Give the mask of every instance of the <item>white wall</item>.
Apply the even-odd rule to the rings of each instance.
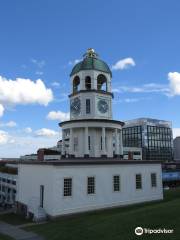
[[[27,205],[29,204],[29,200],[34,196],[39,200],[39,190],[41,184],[45,186],[44,208],[48,215],[54,216],[90,210],[108,207],[123,205],[147,201],[162,199],[163,197],[162,187],[161,164],[136,164],[104,165],[64,166],[25,165],[21,165],[19,165],[19,188],[18,201]],[[71,197],[63,197],[63,179],[67,177],[72,177],[73,181],[73,193]],[[87,176],[95,176],[96,180],[96,194],[92,195],[87,195]],[[121,192],[113,192],[113,185],[112,181],[113,175],[120,175],[121,181]],[[135,181],[135,174],[139,173],[142,173],[142,190],[136,190]],[[151,173],[157,173],[157,187],[152,189],[151,185]]]
[[[30,207],[31,207],[31,205],[35,206],[35,204],[38,208],[40,201],[40,185],[44,185],[45,187],[44,202],[44,207],[49,214],[51,213],[52,208],[53,188],[52,189],[53,183],[53,176],[52,167],[48,165],[47,166],[37,165],[27,165],[19,164],[18,167],[18,187],[17,198],[16,196],[17,201],[25,204]]]

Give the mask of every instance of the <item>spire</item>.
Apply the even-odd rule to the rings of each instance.
[[[85,58],[86,57],[90,57],[97,58],[98,56],[98,55],[93,48],[88,48],[86,52],[83,56]]]

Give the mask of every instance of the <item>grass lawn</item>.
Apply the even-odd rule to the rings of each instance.
[[[89,213],[68,217],[61,218],[50,222],[46,224],[38,225],[26,228],[26,230],[33,231],[43,236],[48,240],[110,240],[116,240],[153,239],[163,239],[180,240],[180,188],[165,191],[165,199],[162,201],[142,204],[107,210],[96,212]],[[134,233],[134,229],[138,226],[154,229],[161,228],[174,229],[174,234],[156,234],[137,236]]]

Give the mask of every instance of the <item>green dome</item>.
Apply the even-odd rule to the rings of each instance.
[[[112,78],[112,73],[108,65],[103,61],[99,59],[97,55],[94,51],[93,49],[88,49],[87,53],[83,56],[85,56],[83,60],[74,66],[71,72],[70,76],[74,75],[80,71],[83,70],[96,70],[104,72],[110,74]]]

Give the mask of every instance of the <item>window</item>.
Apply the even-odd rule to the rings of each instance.
[[[13,185],[16,185],[16,181],[14,179],[12,182]]]
[[[78,137],[74,137],[74,151],[78,151]]]
[[[90,114],[90,110],[91,112],[90,107],[90,99],[86,99],[86,114]]]
[[[79,91],[80,81],[80,80],[79,76],[76,76],[73,80],[73,91],[74,93],[78,91]]]
[[[142,189],[142,179],[141,174],[136,174],[136,189]]]
[[[156,173],[151,173],[151,185],[152,187],[156,187],[157,186],[157,182]]]
[[[72,178],[65,178],[64,181],[64,191],[63,195],[66,196],[72,196]]]
[[[86,90],[90,90],[91,88],[91,79],[88,75],[85,79],[85,86]]]
[[[89,135],[88,138],[88,149],[91,150],[91,139]]]
[[[40,185],[40,207],[43,208],[44,204],[44,185]]]
[[[107,91],[107,81],[106,77],[102,74],[100,74],[99,76],[98,74],[97,81],[97,90],[100,90]]]
[[[87,180],[87,193],[90,194],[95,194],[95,177],[88,177]]]
[[[5,186],[2,186],[2,192],[5,192]]]
[[[133,152],[134,155],[141,155],[141,153],[139,152]]]
[[[116,192],[120,191],[120,176],[119,175],[115,175],[114,177],[113,175],[113,188],[114,192]]]

